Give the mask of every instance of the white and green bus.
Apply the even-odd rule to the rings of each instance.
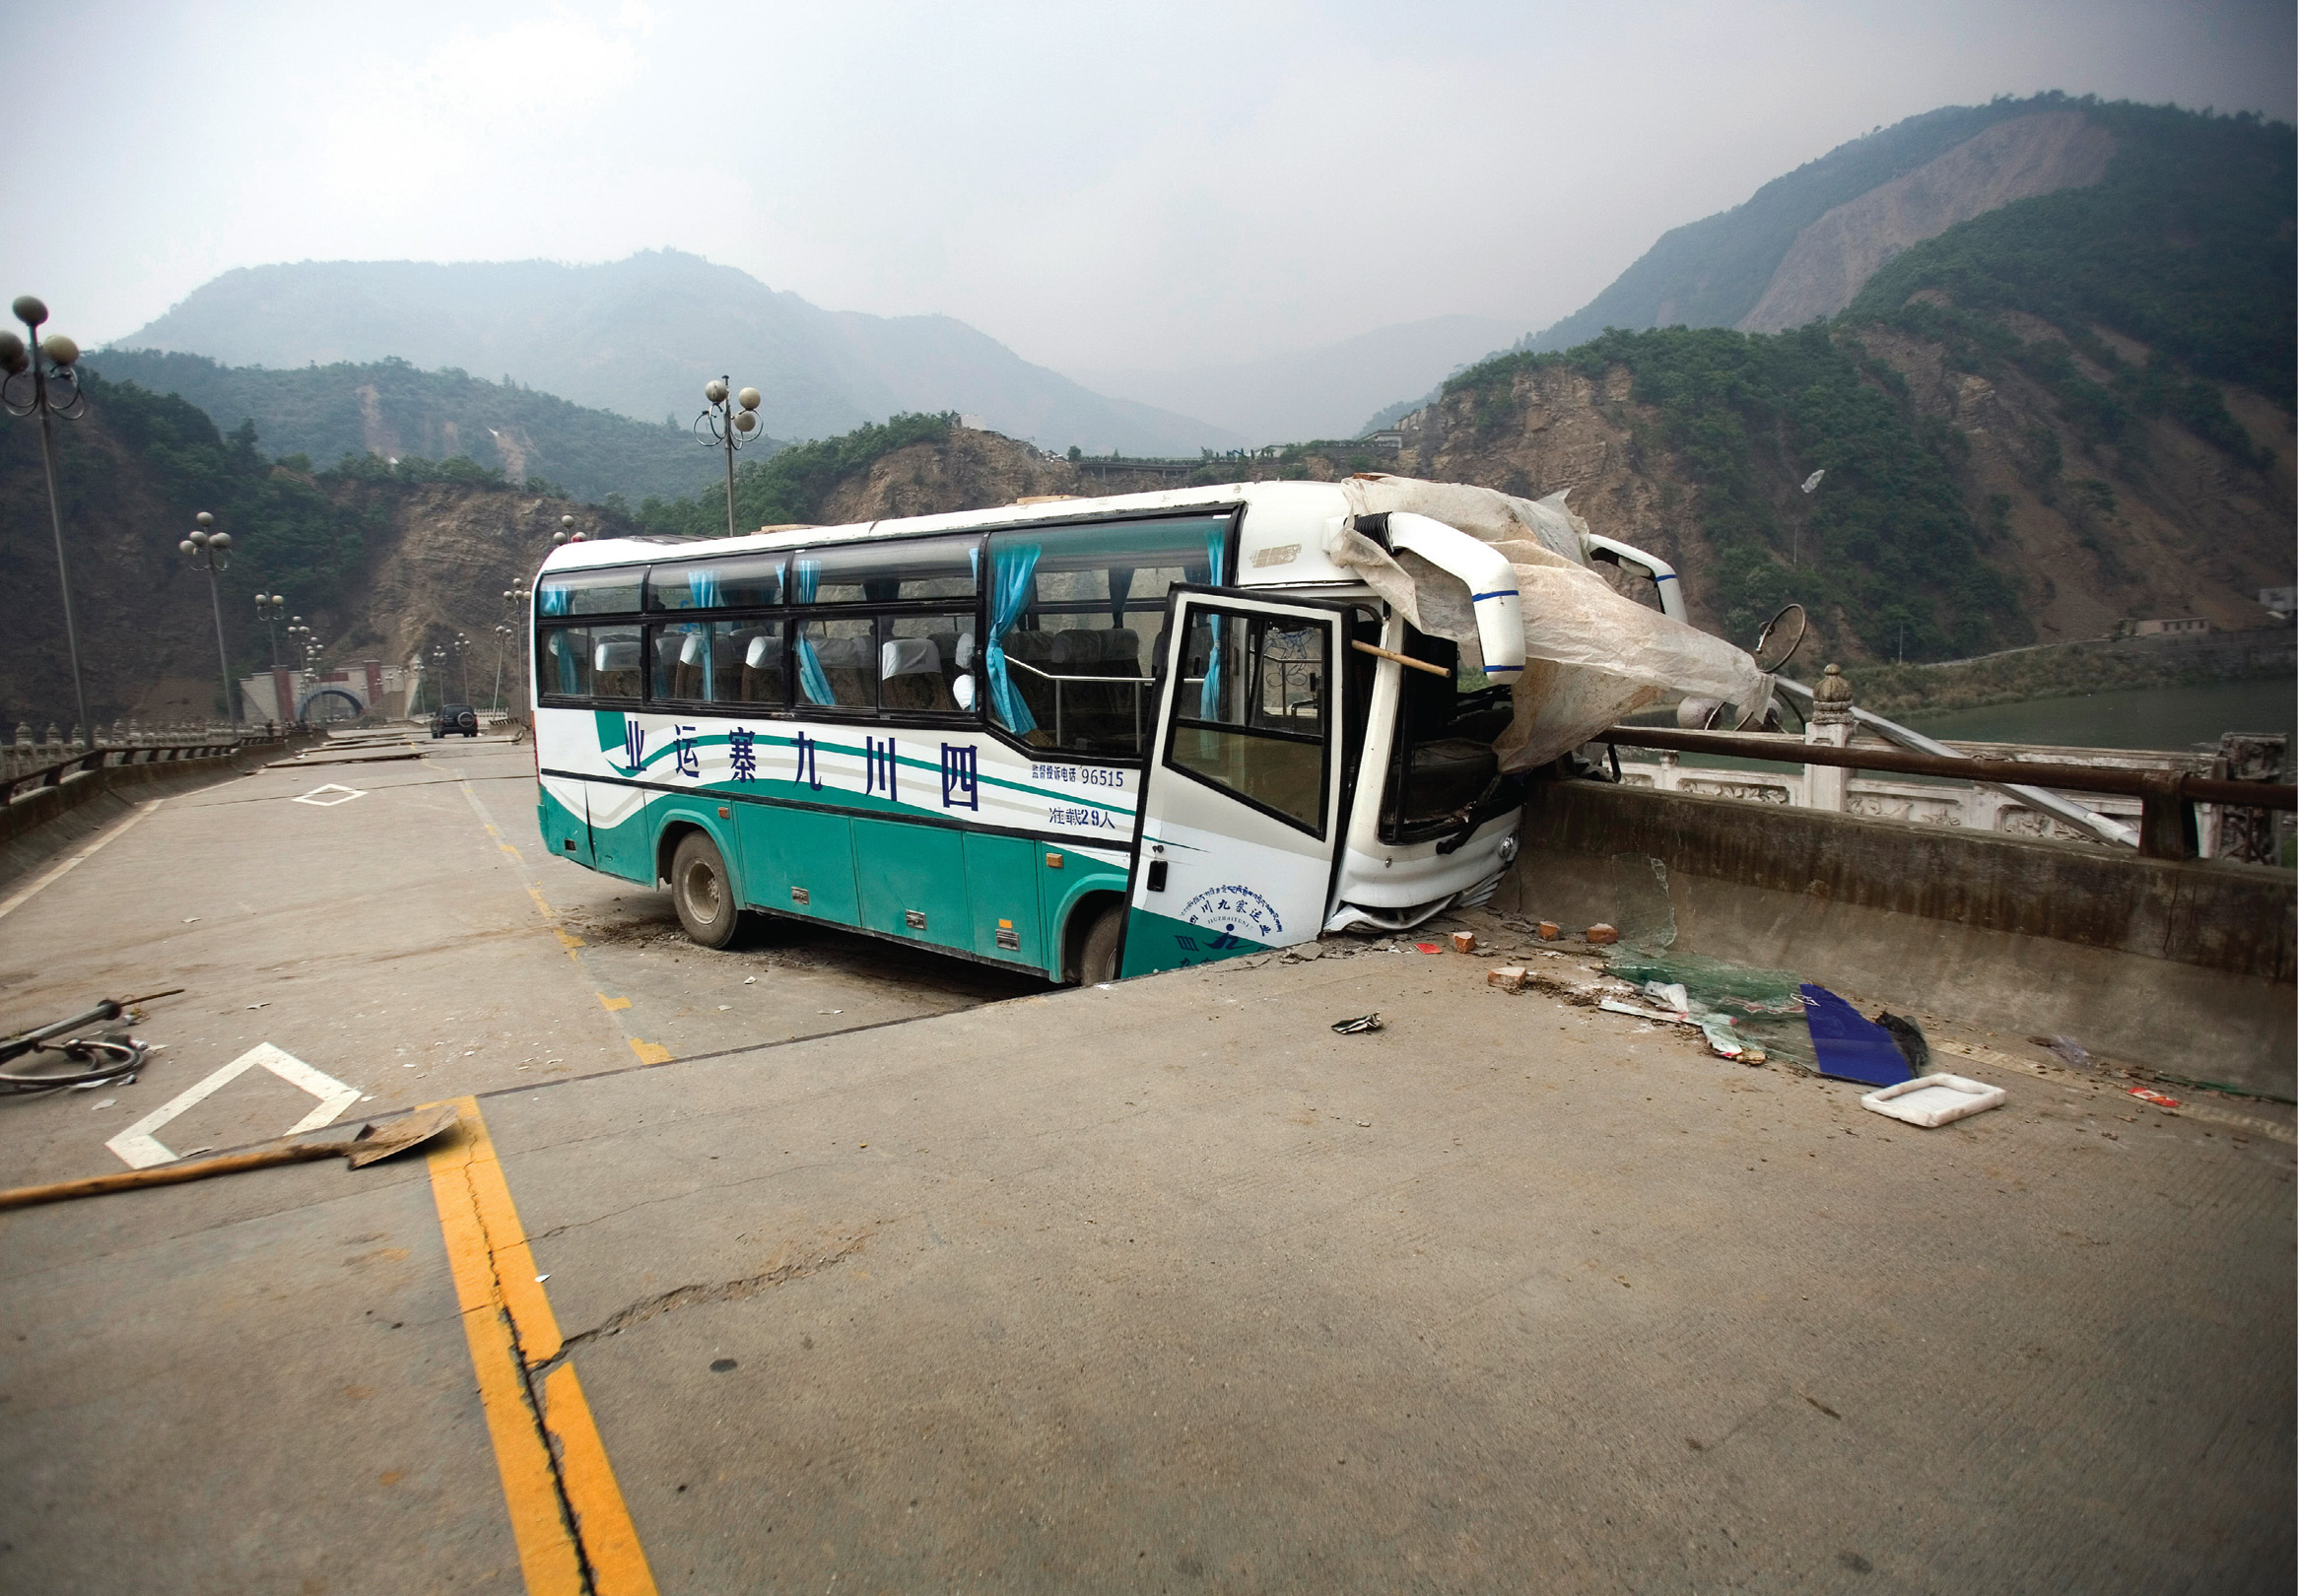
[[[1524,643],[1510,565],[1487,545],[1424,516],[1352,517],[1337,484],[1271,483],[1086,499],[697,542],[600,539],[555,549],[533,585],[534,719],[541,837],[553,854],[650,888],[667,881],[681,924],[702,945],[725,946],[742,910],[811,919],[1068,981],[1098,982],[1299,943],[1352,924],[1401,929],[1491,890],[1513,853],[1522,777],[1502,775],[1492,743],[1508,724]],[[1458,643],[1421,632],[1328,552],[1341,525],[1458,575],[1471,592],[1482,658],[1460,670]]]

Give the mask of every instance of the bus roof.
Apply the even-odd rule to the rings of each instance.
[[[541,568],[548,572],[706,555],[714,556],[944,532],[976,531],[1163,513],[1179,514],[1248,507],[1248,539],[1277,541],[1287,536],[1306,542],[1311,528],[1348,512],[1345,497],[1338,483],[1284,481],[1204,486],[1154,493],[1067,499],[940,514],[756,532],[731,538],[662,540],[642,537],[587,540],[554,548]],[[1358,580],[1337,569],[1290,573],[1292,580]],[[1251,569],[1250,549],[1242,562]]]

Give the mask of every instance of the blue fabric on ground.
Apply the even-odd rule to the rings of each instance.
[[[1915,1078],[1907,1060],[1887,1031],[1859,1015],[1852,1005],[1823,987],[1804,982],[1800,989],[1820,1075],[1875,1087],[1895,1085]]]

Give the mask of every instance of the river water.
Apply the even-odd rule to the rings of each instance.
[[[2041,744],[2059,746],[2184,751],[2198,747],[2214,749],[2225,732],[2284,733],[2298,743],[2298,681],[2278,679],[2104,692],[2092,695],[2050,698],[1929,714],[1909,713],[1891,717],[1939,739]]]

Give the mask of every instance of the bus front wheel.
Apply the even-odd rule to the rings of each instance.
[[[1080,985],[1097,985],[1116,979],[1119,947],[1126,917],[1126,905],[1121,900],[1108,905],[1095,918],[1080,948],[1078,966]]]
[[[711,950],[725,947],[735,932],[739,912],[733,888],[719,851],[707,833],[697,831],[682,838],[675,851],[669,874],[674,906],[683,929],[692,941]]]

